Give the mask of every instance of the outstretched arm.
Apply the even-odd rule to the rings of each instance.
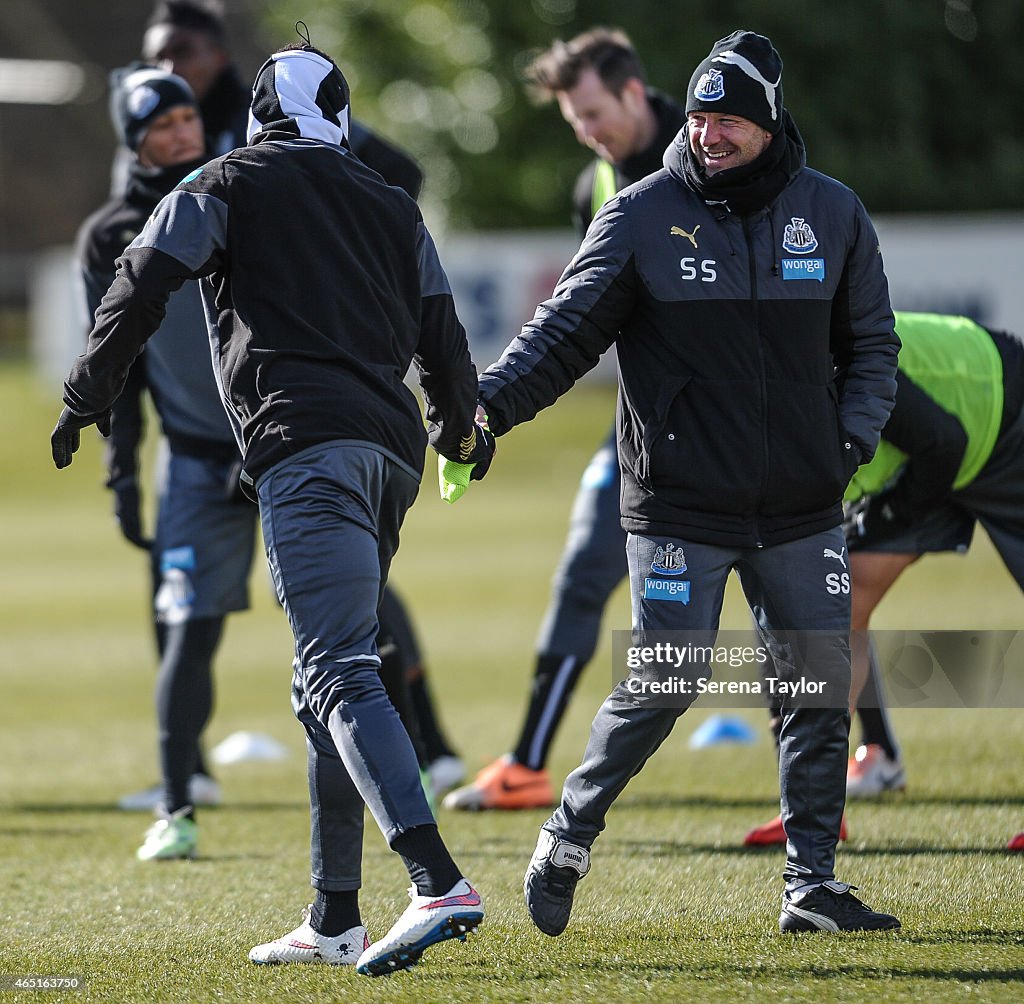
[[[133,360],[162,322],[168,297],[187,280],[210,274],[220,263],[227,227],[227,205],[206,187],[201,195],[180,186],[162,200],[142,231],[117,261],[115,278],[97,309],[86,352],[75,361],[64,387],[65,409],[51,438],[52,454],[58,469],[69,465],[79,444],[79,430],[107,415],[103,424],[108,426],[110,407],[123,390]]]
[[[429,443],[446,460],[457,465],[467,465],[466,477],[477,481],[485,475],[494,451],[493,439],[487,431],[476,423],[477,373],[470,356],[465,331],[456,313],[450,287],[429,232],[420,220],[418,227],[418,241],[421,293],[421,326],[420,339],[414,359],[424,399]],[[442,479],[442,497],[445,491]]]
[[[615,198],[600,211],[591,226],[584,241],[557,284],[551,298],[538,306],[533,318],[510,343],[499,360],[487,368],[480,381],[480,400],[489,416],[491,428],[498,437],[548,407],[589,371],[617,338],[621,324],[633,308],[637,294],[637,281],[627,219]]]

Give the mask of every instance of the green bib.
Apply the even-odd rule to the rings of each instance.
[[[958,490],[971,483],[988,460],[998,435],[1002,416],[1003,398],[1002,361],[994,342],[985,329],[967,318],[935,314],[896,312],[896,331],[902,342],[899,358],[899,370],[911,379],[941,407],[958,418],[968,437],[968,446],[953,487]],[[865,494],[875,494],[884,488],[902,468],[908,457],[883,438],[872,461],[857,470],[845,494],[845,501],[855,501]]]
[[[617,187],[614,167],[609,163],[599,159],[595,168],[592,191],[592,199],[591,208],[592,216],[596,216],[599,210],[617,191]]]

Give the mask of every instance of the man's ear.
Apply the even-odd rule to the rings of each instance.
[[[639,78],[631,77],[624,84],[620,96],[620,101],[627,105],[628,110],[635,113],[639,111],[647,101],[646,88],[644,84]]]

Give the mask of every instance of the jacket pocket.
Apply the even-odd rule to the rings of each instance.
[[[834,384],[818,385],[777,382],[770,387],[769,428],[771,440],[767,508],[773,514],[795,514],[825,509],[839,501],[857,465],[857,450],[844,448],[848,439],[839,422],[838,409],[838,393]]]
[[[673,402],[690,380],[689,376],[670,379],[664,382],[659,389],[650,418],[644,425],[640,451],[637,459],[636,474],[638,483],[649,493],[653,493],[654,488],[651,481],[650,460],[653,448],[663,434],[668,417],[669,410]]]
[[[645,451],[649,459],[648,481],[650,488],[678,507],[697,511],[745,514],[751,512],[761,488],[763,440],[759,385],[757,381],[719,381],[693,377],[676,383],[669,399],[664,402],[660,419],[645,431]]]

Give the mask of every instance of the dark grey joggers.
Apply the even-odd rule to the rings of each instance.
[[[735,567],[763,640],[770,645],[779,631],[812,631],[827,640],[815,650],[828,664],[814,669],[830,680],[836,699],[827,707],[807,707],[793,701],[784,708],[779,765],[782,815],[788,836],[786,872],[787,887],[834,879],[835,848],[844,807],[849,725],[848,707],[850,594],[843,534],[840,527],[770,548],[728,548],[664,537],[629,535],[627,547],[632,595],[634,643],[641,643],[645,633],[672,631],[717,632],[728,574]],[[662,743],[689,704],[682,697],[672,706],[657,706],[636,696],[623,682],[616,685],[595,716],[582,764],[566,778],[561,803],[543,828],[571,843],[588,849],[604,827],[607,812],[624,787]],[[666,553],[681,551],[673,560],[665,560]]]
[[[310,798],[312,885],[327,892],[360,888],[364,802],[389,843],[410,828],[435,822],[423,790],[414,748],[379,678],[376,646],[378,603],[398,541],[400,525],[419,488],[417,473],[373,444],[337,441],[305,450],[270,469],[257,483],[265,545],[274,583],[296,639],[291,704],[306,731]]]

